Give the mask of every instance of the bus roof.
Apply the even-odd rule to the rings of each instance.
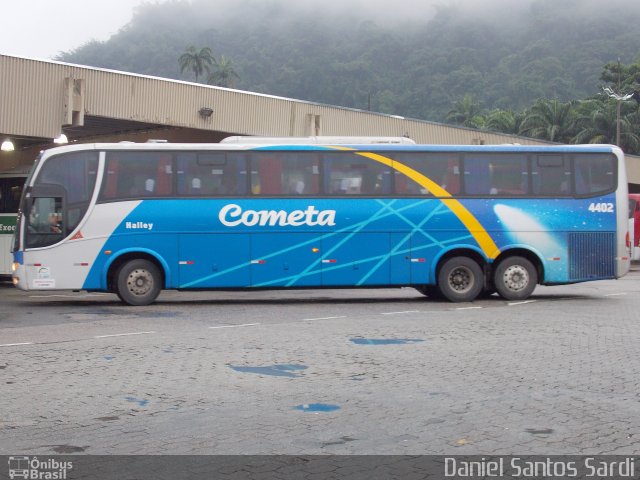
[[[230,137],[234,139],[223,143],[167,143],[158,141],[141,143],[129,142],[109,143],[77,144],[54,147],[44,151],[46,157],[66,152],[91,150],[150,151],[200,151],[205,150],[218,151],[265,150],[325,150],[335,145],[352,148],[356,150],[385,151],[413,151],[463,153],[467,152],[484,153],[500,152],[557,153],[585,152],[602,153],[616,153],[622,158],[623,152],[614,145],[600,145],[596,144],[580,145],[528,145],[512,144],[490,145],[415,144],[412,140],[402,137]],[[403,138],[402,143],[381,143],[382,138],[389,140]],[[236,143],[241,140],[249,143]]]
[[[416,144],[416,142],[407,137],[365,137],[343,136],[320,136],[298,137],[267,137],[245,136],[233,136],[223,139],[220,143],[226,144],[231,143],[248,145],[261,144],[259,145],[270,144],[303,145],[357,145],[380,144],[390,145],[393,144]]]

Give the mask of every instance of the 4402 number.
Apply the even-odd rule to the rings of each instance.
[[[608,213],[614,213],[614,204],[612,203],[596,203],[592,202],[587,209],[591,212]]]

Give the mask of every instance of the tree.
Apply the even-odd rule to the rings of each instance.
[[[446,119],[449,122],[471,128],[481,128],[484,124],[484,120],[480,103],[475,100],[471,95],[465,93],[463,99],[455,102],[452,109],[448,113]]]
[[[568,143],[573,136],[575,123],[573,114],[572,103],[563,103],[557,100],[539,99],[525,115],[520,128],[519,134],[549,141],[556,142]]]
[[[580,102],[576,123],[579,129],[572,143],[615,144],[617,128],[617,107],[616,102],[608,99],[593,99]],[[620,132],[621,148],[628,153],[638,152],[640,148],[640,135],[636,127],[638,118],[637,113],[630,113],[621,117],[620,122]]]
[[[209,74],[207,81],[207,83],[219,86],[231,88],[235,87],[235,82],[240,78],[239,76],[233,67],[231,60],[222,55],[219,62],[215,63],[214,71]]]
[[[519,133],[522,120],[522,115],[509,110],[504,110],[496,109],[489,113],[486,118],[485,127],[487,130],[517,135]]]
[[[603,67],[603,71],[601,75],[600,80],[609,85],[619,94],[624,94],[631,93],[639,88],[640,84],[640,61],[627,66],[619,63],[610,62]]]
[[[178,61],[181,69],[181,73],[186,70],[190,70],[194,73],[196,82],[198,82],[198,77],[206,72],[208,73],[211,66],[216,63],[211,50],[209,47],[204,47],[197,51],[196,46],[190,45],[183,54],[179,57]]]

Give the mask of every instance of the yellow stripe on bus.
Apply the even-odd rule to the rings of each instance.
[[[359,155],[368,158],[388,166],[408,177],[437,197],[448,207],[465,226],[488,258],[495,259],[501,252],[491,237],[482,225],[471,212],[470,212],[445,189],[430,179],[419,172],[401,163],[381,155],[369,152],[353,152]],[[341,147],[337,148],[346,150],[348,148]]]

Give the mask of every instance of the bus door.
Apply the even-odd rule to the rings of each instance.
[[[433,250],[433,240],[424,236],[422,233],[416,233],[408,234],[404,232],[391,234],[392,257],[391,258],[391,284],[396,285],[422,285],[430,283],[430,266],[432,262]]]
[[[198,288],[247,287],[251,285],[249,264],[250,250],[250,235],[236,234],[214,234],[194,233],[181,235],[179,241],[179,280],[181,288]]]
[[[340,286],[389,285],[391,280],[390,267],[390,233],[355,233],[339,233],[323,239],[322,244],[322,286]]]
[[[410,267],[410,283],[413,285],[421,285],[427,283],[432,283],[430,277],[430,269],[433,259],[433,239],[427,237],[421,233],[414,233],[411,237],[410,243],[411,245],[411,253],[409,259]]]
[[[291,287],[302,286],[317,286],[321,284],[320,241],[315,241],[318,235],[311,233],[271,233],[259,234],[252,234],[251,255],[251,284],[255,287],[287,286]]]

